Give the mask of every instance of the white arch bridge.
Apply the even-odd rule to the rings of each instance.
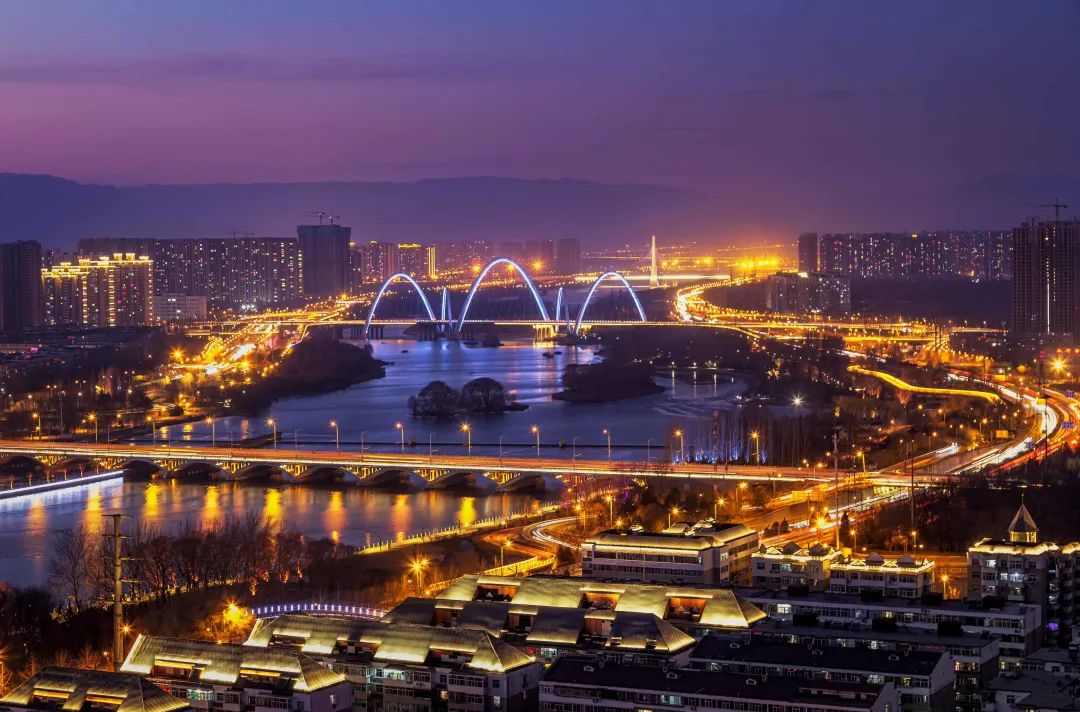
[[[587,311],[597,290],[603,282],[613,280],[622,284],[630,294],[639,322],[646,322],[647,318],[639,297],[626,277],[619,272],[609,271],[602,274],[593,281],[575,318],[571,322],[568,305],[564,301],[562,288],[559,289],[554,315],[551,315],[532,278],[524,267],[511,258],[499,257],[487,263],[474,279],[468,291],[460,314],[455,318],[452,313],[448,292],[443,290],[439,316],[437,316],[428,297],[418,282],[408,274],[399,272],[388,277],[380,287],[368,311],[364,325],[363,333],[366,338],[375,319],[376,311],[387,289],[396,282],[402,281],[411,286],[419,297],[425,314],[418,320],[445,326],[451,336],[459,336],[463,327],[468,321],[469,312],[479,288],[492,270],[499,265],[504,265],[519,275],[529,291],[538,313],[538,318],[525,323],[542,326],[548,326],[554,331],[564,324],[569,332],[578,333],[585,322]],[[400,319],[384,323],[401,323]]]

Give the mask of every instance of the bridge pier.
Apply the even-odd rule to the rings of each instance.
[[[385,326],[372,324],[367,328],[367,339],[380,339],[384,338],[385,330]]]

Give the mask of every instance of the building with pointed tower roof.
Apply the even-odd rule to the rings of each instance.
[[[1075,622],[1076,609],[1073,599],[1073,574],[1080,559],[1080,543],[1058,544],[1040,540],[1039,529],[1032,515],[1022,500],[1019,508],[1009,524],[1006,538],[983,538],[968,549],[968,598],[975,601],[991,598],[1035,604],[1040,607],[1047,642],[1054,643],[1068,635]]]

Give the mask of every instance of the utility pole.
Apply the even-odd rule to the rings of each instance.
[[[114,638],[113,645],[113,671],[119,671],[124,657],[123,608],[123,571],[122,542],[121,523],[125,515],[117,514],[103,515],[113,520],[113,529],[112,533],[113,543],[113,631]]]
[[[913,436],[909,444],[909,460],[910,482],[910,523],[911,527],[910,531],[915,531],[915,498],[916,494],[915,483],[914,456],[914,450],[915,440]]]
[[[834,429],[832,437],[832,444],[834,464],[834,517],[836,517],[835,538],[835,548],[839,550],[840,546],[839,505],[840,486],[839,481],[838,450],[838,434],[839,428]]]

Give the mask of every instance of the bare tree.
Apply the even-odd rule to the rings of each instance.
[[[61,530],[54,533],[48,560],[48,579],[51,586],[56,593],[70,603],[76,613],[93,597],[92,568],[94,560],[99,554],[95,539],[83,526]]]

